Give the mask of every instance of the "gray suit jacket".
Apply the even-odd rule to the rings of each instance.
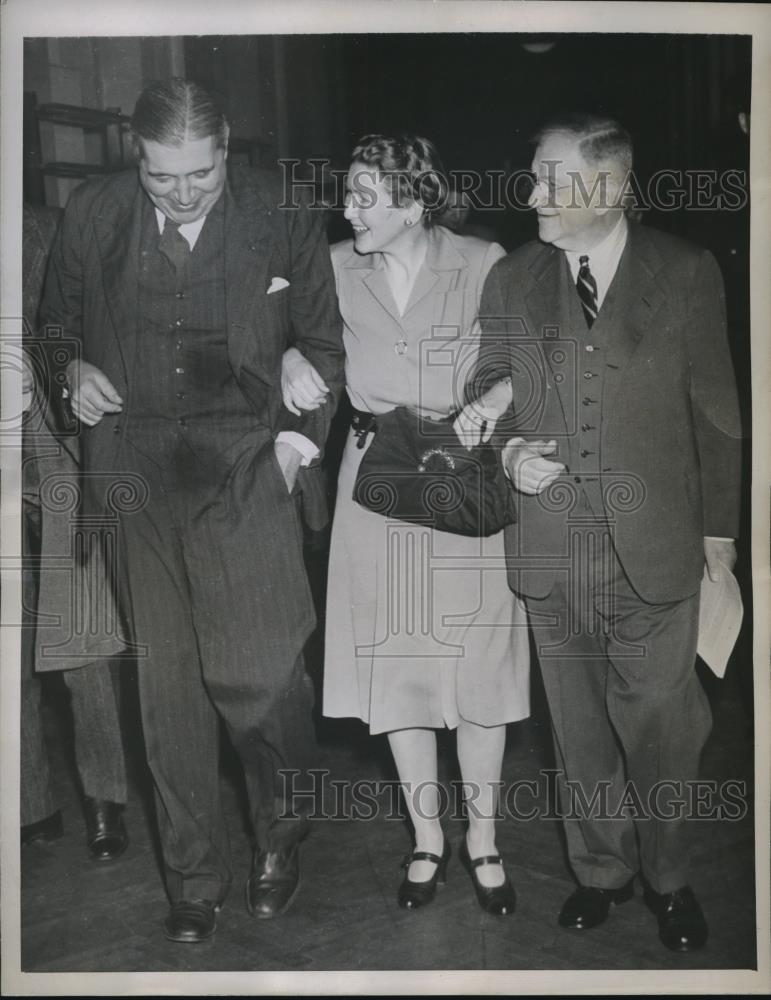
[[[717,264],[709,252],[647,227],[633,225],[608,296],[614,296],[613,320],[607,338],[600,432],[600,462],[614,521],[616,551],[635,589],[646,600],[658,603],[678,600],[697,591],[703,571],[703,535],[735,537],[738,533],[741,435],[737,399],[727,339],[723,285]],[[564,446],[575,431],[575,406],[581,384],[580,359],[559,341],[569,339],[564,253],[549,245],[532,241],[501,260],[489,274],[482,302],[483,346],[479,361],[487,379],[512,375],[515,407],[498,429],[498,437],[557,438]],[[553,585],[556,567],[567,558],[568,511],[557,493],[572,487],[572,476],[560,477],[550,494],[532,498],[518,493],[519,523],[506,531],[512,588],[529,596],[545,596]],[[642,494],[626,503],[623,494],[625,481]],[[613,479],[622,492],[613,494]]]

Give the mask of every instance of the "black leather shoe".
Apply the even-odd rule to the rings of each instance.
[[[687,952],[703,947],[708,937],[708,927],[701,908],[690,887],[686,885],[670,893],[659,894],[646,885],[644,891],[644,902],[658,918],[659,936],[663,944],[672,951]]]
[[[487,887],[481,884],[477,876],[476,869],[487,864],[498,864],[503,866],[503,859],[497,854],[471,859],[468,849],[467,841],[465,836],[459,850],[459,859],[470,875],[480,905],[486,912],[496,915],[510,915],[515,912],[516,904],[516,896],[515,891],[507,875],[503,884],[495,887]]]
[[[35,822],[20,826],[20,838],[22,846],[36,841],[51,842],[60,839],[63,835],[63,820],[61,812],[58,810],[48,816]]]
[[[293,902],[300,885],[299,866],[299,843],[289,848],[276,851],[255,851],[252,864],[252,869],[246,885],[246,903],[249,913],[257,919],[271,919],[285,912]]]
[[[87,836],[87,846],[93,860],[100,862],[109,862],[120,856],[128,847],[128,837],[122,815],[123,805],[108,801],[85,797],[84,802]]]
[[[413,909],[426,905],[435,898],[437,884],[446,884],[446,870],[451,852],[449,841],[445,840],[442,856],[423,851],[413,851],[401,865],[407,870],[412,862],[422,860],[433,862],[436,866],[434,873],[429,880],[419,882],[411,881],[407,871],[399,888],[397,896],[398,905],[402,908]]]
[[[561,910],[558,921],[562,927],[580,930],[590,929],[603,923],[607,918],[611,905],[618,905],[631,899],[634,894],[634,877],[623,886],[617,889],[602,889],[591,887],[579,886],[568,899]]]
[[[209,900],[186,900],[182,899],[173,904],[164,925],[165,935],[168,940],[183,943],[200,943],[212,937],[216,931],[218,906]]]

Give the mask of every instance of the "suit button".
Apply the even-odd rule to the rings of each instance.
[[[177,422],[180,427],[184,428],[187,426],[186,419],[184,418],[179,418]]]
[[[112,429],[112,433],[116,434],[120,432],[120,426],[119,424],[115,424]]]
[[[185,371],[184,368],[178,367],[176,368],[175,369],[175,373],[178,374],[184,374]]]
[[[186,393],[180,391],[175,394],[177,399],[182,399],[186,398]]]
[[[579,476],[574,476],[574,480],[575,482],[580,484],[581,482],[581,477]]]
[[[595,429],[595,427],[586,423],[585,423],[581,425],[581,430],[585,432]]]

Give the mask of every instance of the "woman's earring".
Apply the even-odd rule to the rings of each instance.
[[[414,225],[414,220],[413,220],[408,217],[404,220],[404,224],[406,227],[410,227]]]

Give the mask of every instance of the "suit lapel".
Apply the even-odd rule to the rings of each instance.
[[[367,255],[367,259],[371,262],[368,266],[372,270],[363,278],[363,284],[374,299],[384,309],[397,325],[401,325],[402,319],[385,276],[385,272],[382,266],[375,267],[373,261],[374,255]]]
[[[601,322],[605,306],[609,307],[606,317],[609,324],[606,362],[608,369],[605,380],[604,418],[609,414],[618,396],[619,389],[623,382],[625,369],[638,349],[665,297],[656,276],[663,263],[655,247],[645,239],[638,226],[632,225],[622,257],[597,322]]]
[[[461,270],[468,266],[468,260],[459,250],[451,233],[441,226],[429,231],[429,240],[425,262],[417,277],[405,310],[405,317],[420,305],[430,295],[436,299],[457,288]],[[441,301],[432,311],[432,315],[440,318],[445,316]]]
[[[536,258],[530,268],[533,284],[525,297],[532,328],[526,332],[541,344],[549,367],[549,386],[557,392],[566,426],[572,424],[567,418],[575,406],[574,389],[564,377],[564,365],[556,359],[564,357],[563,341],[570,336],[569,302],[565,293],[565,270],[568,266],[564,254],[556,248],[544,245],[542,254]],[[512,294],[516,300],[517,290],[512,288]],[[565,398],[564,392],[570,392],[569,398]]]
[[[138,181],[127,190],[125,199],[118,199],[109,212],[95,217],[94,226],[101,263],[105,299],[117,336],[117,340],[125,362],[131,355],[136,338],[138,318],[138,265],[142,232],[142,211],[146,199]]]
[[[370,272],[362,281],[372,296],[400,327],[406,323],[410,314],[430,295],[434,296],[444,294],[453,287],[462,268],[467,265],[467,260],[457,249],[450,235],[440,227],[430,232],[425,261],[417,275],[403,314],[399,312],[387,281],[382,265],[375,266],[375,255],[368,255],[363,259]]]
[[[225,194],[225,258],[224,262],[228,342],[231,362],[236,373],[242,368],[247,353],[254,348],[253,337],[273,335],[269,324],[261,321],[266,317],[266,301],[269,277],[268,266],[277,244],[274,232],[275,222],[272,208],[265,203],[251,186],[240,185],[236,174],[233,185],[228,185]],[[282,276],[289,280],[289,261],[281,261],[280,266],[285,272]]]

